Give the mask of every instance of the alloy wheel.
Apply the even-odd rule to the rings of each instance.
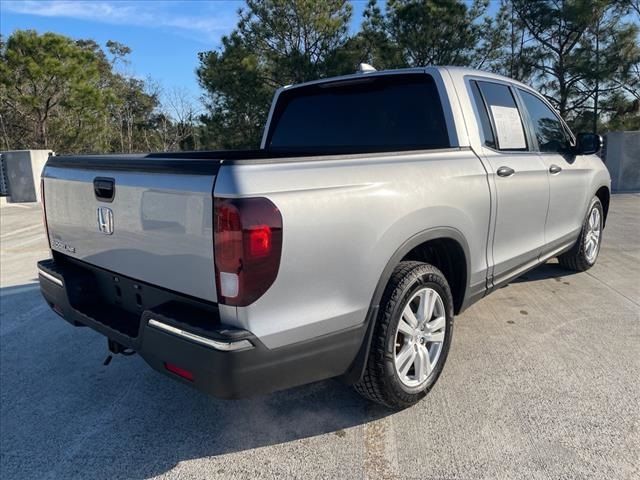
[[[437,291],[431,288],[422,288],[414,293],[403,309],[395,335],[394,362],[399,379],[406,386],[411,388],[416,387],[424,383],[436,366],[443,348],[446,326],[446,313],[443,301]]]
[[[585,237],[585,255],[589,263],[594,263],[598,253],[601,234],[601,215],[598,208],[594,207],[591,211],[588,220],[587,229]]]

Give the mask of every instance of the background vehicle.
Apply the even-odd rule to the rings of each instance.
[[[44,172],[45,215],[53,258],[39,263],[42,293],[53,309],[74,325],[87,325],[107,336],[112,352],[138,351],[153,368],[220,397],[237,397],[339,376],[370,399],[395,408],[416,403],[432,386],[441,372],[451,344],[454,315],[521,273],[557,255],[564,266],[583,271],[596,262],[609,203],[610,178],[596,152],[601,147],[597,135],[573,135],[542,97],[525,85],[496,75],[448,66],[395,71],[363,73],[282,88],[275,96],[260,150],[112,156],[51,157]]]

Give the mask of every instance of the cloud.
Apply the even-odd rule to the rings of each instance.
[[[52,0],[48,1],[34,0],[15,1],[11,0],[2,0],[2,10],[14,13],[50,17],[61,17],[103,23],[151,28],[175,29],[177,33],[188,34],[195,39],[208,43],[219,40],[221,36],[230,32],[237,23],[236,12],[239,3],[230,1],[202,2],[145,2],[121,1]],[[184,10],[199,11],[185,14]]]

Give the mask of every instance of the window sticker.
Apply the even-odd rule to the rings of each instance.
[[[498,143],[500,149],[522,149],[526,148],[526,140],[519,113],[517,108],[501,106],[491,105],[491,111],[497,131]]]

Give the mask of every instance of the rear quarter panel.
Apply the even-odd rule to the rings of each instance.
[[[325,157],[317,161],[294,159],[284,162],[223,165],[216,182],[214,195],[223,197],[258,196],[269,198],[281,211],[283,220],[283,252],[277,279],[265,295],[248,307],[237,308],[236,325],[254,332],[270,349],[363,324],[378,282],[388,262],[401,245],[411,237],[430,228],[448,227],[459,231],[469,244],[470,284],[485,283],[486,249],[490,210],[490,200],[485,169],[470,149],[452,149],[443,151]]]

